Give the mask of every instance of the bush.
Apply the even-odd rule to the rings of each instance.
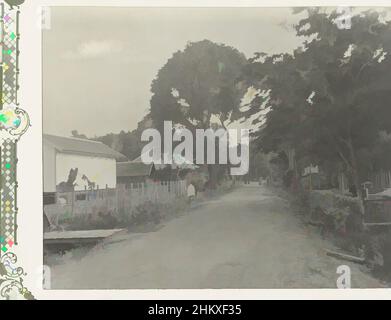
[[[145,224],[149,222],[153,222],[156,224],[160,223],[162,219],[162,213],[159,205],[153,202],[149,201],[146,202],[136,207],[133,211],[131,215],[130,224],[133,225],[140,225]]]
[[[368,238],[363,228],[362,204],[358,198],[347,197],[330,190],[314,191],[308,193],[308,201],[306,207],[310,214],[310,221],[319,223],[322,236],[332,235],[333,239],[337,246],[356,255],[363,256],[365,249],[368,245]]]
[[[388,227],[381,227],[376,228],[371,228],[370,232],[368,232],[368,238],[365,252],[365,256],[371,268],[375,274],[387,281],[391,281],[391,231],[386,228]]]
[[[119,226],[119,221],[117,217],[111,212],[105,213],[100,212],[96,215],[89,214],[87,215],[82,215],[71,217],[69,217],[59,221],[59,225],[60,225],[66,230],[83,230],[106,229],[113,229]]]
[[[107,213],[90,214],[74,216],[63,216],[58,222],[59,230],[70,230],[74,231],[79,230],[109,229],[122,228],[130,228],[136,226],[146,225],[152,223],[157,225],[168,216],[176,216],[183,213],[186,210],[187,206],[186,198],[179,198],[167,203],[155,203],[151,201],[148,201],[139,205],[132,210],[132,212],[128,212],[121,210],[116,214],[111,212]]]

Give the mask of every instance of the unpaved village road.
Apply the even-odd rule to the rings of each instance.
[[[382,286],[360,266],[324,255],[324,248],[332,248],[330,243],[321,239],[318,233],[303,225],[290,209],[287,202],[264,187],[253,185],[242,187],[217,199],[202,204],[185,215],[170,221],[157,231],[143,234],[130,234],[116,242],[91,251],[80,260],[69,259],[66,263],[52,267],[52,288],[90,289],[175,288],[336,288],[337,267],[343,263],[351,267],[353,288],[377,287]]]

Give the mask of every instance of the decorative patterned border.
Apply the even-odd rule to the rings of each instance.
[[[1,173],[0,179],[0,298],[9,299],[18,298],[18,293],[26,299],[34,299],[33,295],[24,287],[22,277],[26,275],[21,267],[16,267],[17,257],[12,251],[17,244],[17,215],[18,211],[17,204],[17,143],[22,135],[26,132],[30,125],[29,116],[25,111],[19,108],[18,95],[19,86],[18,82],[19,68],[19,18],[20,12],[19,7],[25,0],[3,0],[7,3],[0,3],[0,21],[1,25],[0,34],[1,45],[0,60],[0,166]]]

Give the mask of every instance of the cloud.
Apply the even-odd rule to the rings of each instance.
[[[123,47],[122,43],[114,41],[96,41],[92,40],[87,42],[82,43],[76,48],[72,50],[67,51],[62,55],[62,59],[69,60],[92,59],[106,57],[112,54],[118,53],[122,51]]]

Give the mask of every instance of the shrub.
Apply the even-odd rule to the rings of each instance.
[[[366,245],[365,249],[365,256],[370,266],[375,274],[379,276],[385,280],[390,281],[391,279],[391,231],[386,228],[388,227],[379,227],[377,228],[372,228],[368,233]]]
[[[134,209],[131,215],[131,218],[130,223],[133,225],[138,225],[145,224],[149,222],[153,222],[156,224],[160,223],[160,222],[162,218],[162,213],[159,207],[159,205],[151,201],[148,201],[142,204],[141,204]]]
[[[119,226],[119,221],[117,217],[111,212],[105,213],[99,212],[98,214],[94,214],[80,215],[72,217],[68,217],[59,221],[59,225],[60,225],[66,230],[83,230],[106,229],[113,229]]]

